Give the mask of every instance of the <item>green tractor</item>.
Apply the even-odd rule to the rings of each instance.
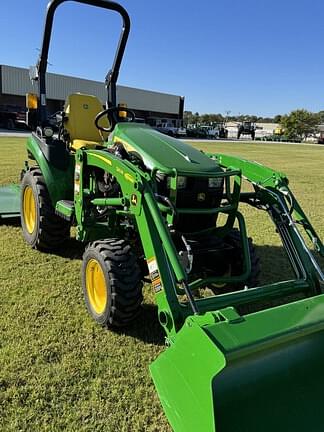
[[[237,139],[240,139],[241,135],[251,135],[251,139],[253,140],[255,139],[255,135],[256,127],[255,123],[250,121],[244,121],[239,124],[238,125]]]
[[[180,141],[162,134],[147,125],[135,122],[134,112],[116,104],[116,82],[130,28],[130,20],[124,8],[113,2],[101,0],[77,0],[84,3],[118,12],[124,22],[113,65],[106,78],[107,106],[105,110],[95,96],[80,94],[70,95],[57,123],[58,134],[54,134],[47,112],[45,75],[54,11],[65,0],[52,0],[47,11],[43,43],[34,78],[38,83],[38,97],[30,95],[28,106],[29,124],[33,131],[27,142],[28,157],[21,181],[21,221],[24,238],[35,249],[50,251],[62,245],[69,236],[71,225],[76,226],[76,238],[85,245],[82,267],[83,291],[88,312],[97,323],[112,330],[127,325],[139,318],[142,298],[142,281],[149,276],[158,308],[157,317],[166,334],[166,349],[149,367],[163,407],[173,429],[178,432],[281,431],[318,431],[323,429],[324,412],[322,408],[324,347],[324,275],[300,233],[305,232],[318,252],[324,256],[323,244],[289,188],[286,175],[256,163],[223,154],[203,153]],[[240,211],[240,203],[245,203],[269,215],[280,237],[295,275],[293,279],[263,286],[258,285],[259,261],[254,247],[247,234],[245,220]],[[242,191],[243,180],[251,185],[250,192]]]

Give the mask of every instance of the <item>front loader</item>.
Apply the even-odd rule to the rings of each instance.
[[[166,349],[149,367],[163,407],[173,429],[178,432],[201,432],[320,431],[324,422],[322,403],[324,348],[324,274],[306,245],[302,232],[308,236],[317,251],[324,257],[323,244],[289,188],[287,176],[257,163],[222,154],[203,153],[180,141],[162,134],[146,125],[135,122],[135,115],[129,108],[118,106],[116,100],[116,82],[130,27],[129,15],[121,5],[105,0],[77,0],[82,3],[115,11],[122,16],[123,26],[113,65],[106,78],[108,96],[105,110],[95,96],[79,94],[70,95],[57,123],[59,133],[55,135],[47,114],[45,75],[54,11],[65,0],[53,0],[48,6],[42,50],[33,78],[38,82],[38,96],[29,96],[29,123],[33,131],[27,142],[28,157],[21,181],[21,220],[23,235],[31,246],[44,252],[61,246],[69,236],[72,224],[76,227],[76,238],[85,244],[82,266],[82,282],[86,306],[93,319],[101,325],[113,329],[128,325],[139,317],[142,298],[142,281],[149,277],[158,308],[157,317],[166,334]],[[243,203],[268,213],[280,237],[295,276],[292,280],[258,286],[259,260],[239,208]],[[251,192],[242,191],[242,181],[250,184]]]

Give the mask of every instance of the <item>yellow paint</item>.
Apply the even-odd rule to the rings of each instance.
[[[77,150],[81,148],[95,148],[98,146],[98,142],[86,140],[77,139],[73,139],[71,147],[75,150]]]
[[[134,206],[137,205],[137,198],[136,194],[132,194],[131,197],[131,202]]]
[[[75,93],[68,96],[64,109],[66,120],[64,124],[64,127],[69,134],[71,147],[76,150],[82,145],[82,147],[89,147],[93,146],[93,143],[100,144],[107,138],[107,133],[101,134],[95,125],[94,121],[97,114],[103,110],[103,107],[98,98],[92,95],[88,95],[79,93]],[[99,124],[105,128],[110,126],[107,118],[103,117]]]
[[[117,166],[116,169],[117,172],[123,175],[124,173],[124,172],[121,168]]]
[[[127,173],[123,173],[125,172],[120,168],[117,165],[116,170],[116,171],[122,175],[124,175],[124,178],[128,181],[132,183],[135,183],[135,179],[134,178],[131,174]],[[102,160],[112,166],[112,161],[103,156],[93,153],[89,152],[88,154],[92,156],[96,157]]]
[[[125,173],[124,176],[126,180],[132,183],[135,183],[135,179],[128,173]]]
[[[36,227],[36,203],[34,195],[31,186],[27,186],[24,190],[23,197],[23,217],[27,231],[30,235],[33,233]]]
[[[100,264],[97,260],[92,258],[88,262],[86,266],[85,274],[86,278],[86,285],[87,293],[90,305],[97,314],[102,314],[106,307],[108,299],[108,295],[107,290],[106,283],[103,270]]]
[[[103,156],[97,154],[91,153],[88,154],[95,157],[96,157],[102,160],[110,165],[112,165],[112,161]]]
[[[38,105],[38,102],[37,95],[33,93],[26,93],[26,107],[29,109],[37,109]]]
[[[127,111],[121,110],[119,111],[118,112],[118,116],[121,118],[127,118]],[[125,103],[119,103],[118,106],[120,108],[127,108],[127,104]]]

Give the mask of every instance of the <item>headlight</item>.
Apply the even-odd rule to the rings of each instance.
[[[47,126],[45,128],[44,126],[43,132],[45,136],[45,137],[49,138],[53,136],[54,132],[52,128]]]
[[[180,189],[184,189],[186,187],[187,183],[187,178],[182,176],[178,176],[177,179],[177,188]]]
[[[216,177],[212,178],[209,178],[208,181],[208,187],[210,188],[217,189],[221,187],[223,182],[223,178],[221,177]]]
[[[187,178],[183,176],[178,176],[177,179],[177,189],[182,189],[186,188],[187,182]],[[167,180],[167,186],[170,190],[171,184],[171,177],[168,177]]]

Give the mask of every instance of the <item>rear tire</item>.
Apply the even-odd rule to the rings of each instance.
[[[137,317],[140,311],[140,306],[142,302],[142,289],[141,272],[135,255],[132,251],[130,246],[126,241],[118,239],[108,239],[93,242],[88,245],[83,256],[82,273],[82,283],[86,305],[89,313],[95,321],[103,326],[110,327],[122,327],[127,325]]]
[[[70,231],[70,224],[55,214],[42,173],[39,168],[33,167],[23,174],[21,185],[21,222],[23,235],[27,243],[31,245],[35,249],[47,251],[58,247],[69,237]]]

